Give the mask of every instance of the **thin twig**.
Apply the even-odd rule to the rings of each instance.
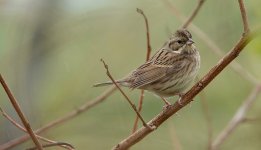
[[[211,50],[217,55],[221,57],[224,55],[224,52],[222,52],[221,48],[219,48],[217,44],[205,33],[198,27],[195,24],[191,23],[190,24],[190,29],[200,38],[201,38],[210,49]],[[255,77],[244,68],[243,68],[236,60],[232,62],[230,66],[233,70],[241,76],[249,81],[253,84],[256,84],[258,81]],[[176,7],[171,3],[167,0],[163,0],[164,4],[168,7],[179,20],[181,20],[181,22],[185,22],[186,21],[186,17],[180,13]],[[261,27],[258,27],[255,31],[256,31]],[[256,33],[251,33],[254,34]]]
[[[143,103],[144,95],[144,90],[141,90],[139,101],[138,106],[138,112],[141,113]],[[133,133],[137,130],[139,117],[137,114],[136,116],[133,127],[132,132]]]
[[[72,111],[67,114],[66,115],[51,122],[50,122],[41,128],[35,130],[35,133],[38,134],[42,133],[50,129],[62,124],[67,121],[77,116],[99,104],[102,102],[116,90],[116,86],[112,86],[105,91],[99,96],[90,101],[88,101],[84,104]],[[26,135],[19,137],[8,142],[4,144],[0,145],[0,149],[9,149],[19,144],[24,142],[30,138],[30,136]]]
[[[109,71],[108,66],[104,61],[102,58],[101,60],[106,70],[106,73],[107,75],[111,80],[117,88],[125,98],[131,106],[136,113],[137,116],[139,116],[139,118],[142,122],[144,127],[149,128],[151,131],[152,129],[152,128],[148,126],[142,117],[139,113],[137,109],[136,108],[136,107],[131,101],[128,97],[118,85],[114,79],[113,78]]]
[[[39,129],[34,132],[39,134],[46,131],[63,123],[79,115],[93,107],[102,102],[114,92],[116,88],[117,87],[113,86],[106,91],[96,98],[92,100],[87,102],[80,107],[75,110],[74,110],[71,112],[70,112],[63,117],[55,120],[51,122]],[[7,143],[0,145],[0,149],[8,149],[13,147],[29,139],[30,137],[27,135],[20,137],[10,141]],[[260,27],[257,28],[260,30]],[[256,33],[251,33],[254,34]],[[250,73],[249,75],[251,75]]]
[[[58,146],[69,146],[67,147],[72,146],[70,144],[63,142],[56,142],[58,143],[54,143],[43,145],[44,148]],[[35,147],[26,149],[27,150],[37,150],[37,148]],[[74,149],[75,148],[71,149],[74,150]]]
[[[233,117],[227,125],[220,133],[214,141],[211,146],[211,150],[215,150],[219,149],[220,146],[237,127],[243,122],[244,122],[246,113],[247,113],[253,104],[253,103],[256,99],[258,95],[261,91],[261,84],[257,85],[238,109],[234,116]]]
[[[138,8],[137,7],[137,12],[141,14],[143,17],[145,22],[146,30],[147,47],[146,60],[147,61],[149,60],[151,52],[150,38],[150,34],[149,29],[148,20],[146,16],[142,10]],[[142,88],[140,95],[138,106],[138,112],[141,113],[142,107],[144,96],[144,91]],[[137,115],[134,122],[134,124],[132,132],[133,134],[137,129],[139,117]]]
[[[11,117],[0,107],[0,111],[3,116],[8,120],[15,126],[22,131],[26,133],[27,133],[27,130],[18,123]],[[44,137],[40,136],[36,134],[36,137],[41,140],[44,141],[54,144],[55,143],[59,143],[59,142],[48,139]],[[69,150],[73,150],[74,149],[72,145],[67,143],[67,145],[68,145],[70,146],[60,145],[60,146]]]
[[[249,28],[248,21],[245,8],[243,1],[244,0],[238,0],[239,5],[242,18],[244,29],[244,34],[246,34],[250,32]]]
[[[147,45],[146,62],[147,61],[148,61],[150,57],[151,51],[150,36],[149,28],[148,21],[148,20],[146,16],[142,10],[138,8],[137,7],[137,12],[141,14],[143,17],[145,22],[146,30]]]
[[[221,57],[225,54],[224,53],[212,39],[198,27],[196,25],[192,24],[191,23],[190,29],[195,32],[196,35],[203,40],[210,49],[211,50],[218,56]],[[255,84],[259,81],[255,77],[240,64],[239,64],[236,60],[232,62],[231,65],[229,65],[232,69],[234,71],[239,75],[247,80],[253,84]]]
[[[1,74],[0,75],[0,81],[7,95],[8,95],[9,99],[17,113],[28,133],[31,137],[36,146],[39,150],[43,150],[42,146],[41,145],[33,131],[28,121],[22,111],[17,101],[13,95],[11,91],[3,78]]]
[[[179,102],[176,102],[167,109],[163,111],[155,117],[150,121],[148,123],[149,126],[152,126],[156,128],[158,127],[170,117],[182,108],[192,101],[194,97],[206,87],[223,69],[236,58],[243,49],[252,39],[251,35],[249,34],[244,34],[231,50],[206,74],[201,80],[197,83],[183,96]],[[150,130],[146,127],[142,127],[134,133],[117,144],[113,149],[118,150],[122,150],[126,149],[130,147],[141,140],[149,134],[155,130]],[[184,105],[180,105],[181,102]]]
[[[206,0],[199,0],[197,4],[197,6],[192,13],[185,23],[182,25],[182,28],[187,28],[188,26],[196,16],[201,8],[201,7],[205,1]]]

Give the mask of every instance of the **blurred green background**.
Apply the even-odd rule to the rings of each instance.
[[[95,0],[62,0],[58,1],[50,0],[0,0],[0,70],[18,100],[32,127],[36,129],[64,115],[96,97],[104,91],[107,87],[97,88],[91,87],[95,83],[109,80],[99,58],[104,59],[109,65],[111,72],[115,78],[121,78],[144,62],[146,53],[146,42],[144,21],[140,14],[136,13],[136,8],[141,8],[147,16],[149,21],[153,54],[182,23],[175,16],[163,0]],[[80,150],[91,149],[99,150],[108,149],[130,134],[134,122],[135,114],[127,102],[117,91],[102,103],[73,119],[68,121],[57,127],[51,129],[42,135],[51,139],[70,143]],[[153,133],[137,144],[131,149],[136,150],[150,149],[155,150],[160,149],[164,150],[175,149],[175,135],[184,150],[207,148],[208,134],[207,124],[199,95],[190,106],[186,107],[172,117]],[[228,67],[203,91],[209,108],[213,131],[213,139],[224,128],[242,102],[254,88],[253,84]],[[243,28],[239,9],[237,1],[216,0],[207,0],[198,14],[193,23],[203,30],[226,54],[241,35]],[[241,150],[249,149],[254,150],[261,150],[261,120],[243,124],[222,144],[221,149],[228,150],[234,149]],[[237,59],[240,64],[257,79],[261,79],[261,35],[247,46]],[[199,77],[203,76],[220,59],[192,30],[193,38],[201,54],[202,63]],[[161,100],[150,93],[146,93],[142,113],[144,119],[148,121],[161,111],[163,104]],[[0,144],[5,143],[24,134],[3,117],[0,115]],[[254,0],[245,2],[251,28],[260,25],[261,16],[260,1]],[[184,15],[188,17],[197,4],[197,0],[192,1],[173,0],[169,1]],[[0,106],[15,119],[19,120],[2,87],[0,93]],[[260,118],[261,108],[260,95],[248,115],[253,118]],[[139,90],[132,91],[125,88],[126,93],[137,105],[139,96]],[[21,150],[32,146],[34,144],[30,141],[13,148],[13,150]],[[57,147],[49,149],[62,149]],[[174,102],[176,98],[169,100]]]

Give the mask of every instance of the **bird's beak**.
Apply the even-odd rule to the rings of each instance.
[[[190,45],[194,43],[194,42],[190,37],[189,40],[185,43],[188,45]]]

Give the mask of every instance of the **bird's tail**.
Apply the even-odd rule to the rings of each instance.
[[[114,83],[110,81],[107,82],[94,84],[93,87],[98,87],[112,85]]]
[[[111,85],[115,84],[111,81],[106,81],[108,82],[98,83],[93,85],[93,87],[98,87]],[[124,81],[118,80],[120,81],[115,81],[116,83],[122,86],[128,86],[124,84],[126,84],[125,81]]]

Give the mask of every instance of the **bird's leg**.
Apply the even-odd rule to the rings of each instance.
[[[163,110],[169,109],[167,108],[172,105],[171,104],[171,103],[166,100],[165,98],[160,96],[163,101],[164,101],[165,105],[163,106]]]
[[[178,96],[179,96],[178,103],[180,106],[184,106],[184,104],[182,104],[181,100],[184,95],[184,93],[179,93]]]
[[[163,101],[164,101],[165,105],[169,106],[170,105],[172,104],[165,99],[165,98],[160,96]]]

